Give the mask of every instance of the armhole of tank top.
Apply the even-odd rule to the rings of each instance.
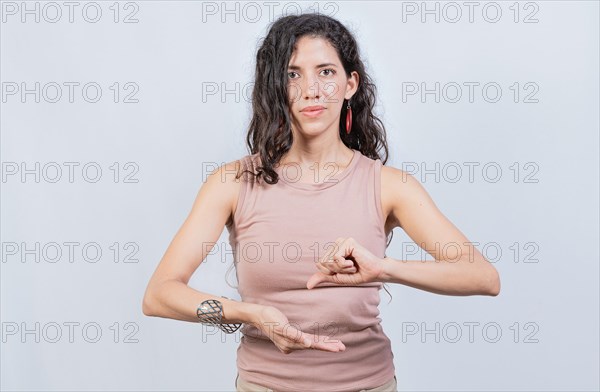
[[[249,182],[248,177],[251,176],[247,173],[242,173],[240,179],[240,186],[237,199],[236,208],[233,214],[233,224],[236,228],[238,226],[244,210],[243,206],[244,204],[247,192],[247,186],[249,186]],[[241,167],[242,172],[249,168],[248,160],[248,156],[245,156],[240,159]]]
[[[382,164],[380,159],[376,159],[374,163],[374,189],[375,209],[377,216],[376,220],[382,234],[385,236],[385,223],[383,213],[381,195],[381,178]]]

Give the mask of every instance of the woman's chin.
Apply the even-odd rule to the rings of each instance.
[[[312,123],[314,124],[308,124],[304,126],[300,129],[300,133],[306,136],[318,136],[326,132],[326,127],[322,125],[317,123]]]

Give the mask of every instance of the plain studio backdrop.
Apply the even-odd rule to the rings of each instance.
[[[492,261],[501,275],[502,289],[499,297],[458,297],[438,295],[395,284],[388,284],[394,300],[382,289],[380,309],[383,326],[392,343],[399,391],[542,391],[599,390],[599,267],[598,238],[599,58],[598,1],[473,2],[193,2],[189,1],[81,2],[1,2],[1,159],[2,163],[1,382],[2,390],[234,391],[236,350],[241,334],[224,335],[199,324],[144,316],[140,310],[145,287],[167,246],[186,217],[208,171],[247,154],[245,143],[256,48],[271,21],[284,13],[319,12],[336,17],[354,31],[367,67],[379,90],[376,111],[387,127],[390,157],[387,164],[410,172],[422,183],[444,214]],[[193,276],[189,284],[197,290],[238,299],[235,273],[225,274],[233,260],[225,229],[214,250]],[[428,259],[398,227],[386,255],[399,259]]]

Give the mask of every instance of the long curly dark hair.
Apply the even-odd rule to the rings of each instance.
[[[259,153],[262,166],[257,168],[256,177],[263,176],[266,183],[271,184],[277,183],[278,176],[273,167],[291,147],[293,139],[288,104],[288,82],[287,69],[297,41],[304,36],[324,38],[335,48],[348,78],[354,70],[359,74],[359,83],[357,91],[351,98],[353,119],[352,130],[349,135],[345,133],[346,100],[344,100],[340,116],[339,133],[342,141],[347,147],[358,150],[364,155],[372,159],[380,159],[384,165],[388,158],[388,149],[384,124],[373,114],[376,98],[376,87],[372,82],[359,55],[359,49],[355,38],[341,22],[326,15],[311,13],[304,14],[284,16],[273,22],[268,33],[261,43],[256,55],[255,81],[252,96],[252,118],[249,124],[246,141],[251,154]]]
[[[373,112],[376,101],[376,87],[367,73],[359,52],[358,44],[350,31],[340,22],[332,17],[316,13],[306,13],[280,17],[271,24],[268,33],[261,43],[256,55],[256,62],[254,86],[252,94],[252,118],[248,127],[246,142],[251,154],[258,154],[261,165],[254,168],[256,172],[244,169],[238,174],[237,179],[245,172],[251,173],[257,181],[261,176],[267,184],[276,184],[279,179],[274,167],[285,153],[290,150],[293,140],[288,102],[288,65],[298,40],[304,36],[325,38],[335,49],[348,78],[354,70],[359,74],[359,82],[357,90],[351,99],[352,109],[352,129],[350,135],[345,132],[345,124],[347,100],[344,100],[340,114],[339,133],[342,142],[348,147],[360,151],[363,155],[373,159],[380,159],[384,166],[388,158],[388,148],[385,128],[382,122]],[[387,246],[392,238],[388,236]]]

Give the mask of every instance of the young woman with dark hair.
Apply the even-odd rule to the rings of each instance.
[[[391,344],[378,318],[379,292],[385,283],[397,283],[443,295],[497,295],[501,287],[497,271],[440,211],[420,183],[405,171],[386,166],[388,151],[385,127],[373,113],[377,91],[363,64],[355,38],[338,20],[324,15],[306,14],[283,17],[275,21],[258,49],[252,104],[253,114],[246,139],[250,153],[213,171],[201,188],[188,217],[173,240],[150,281],[144,297],[143,310],[146,315],[196,321],[201,316],[198,304],[218,300],[221,325],[242,324],[242,339],[237,352],[237,391],[397,391]],[[226,226],[230,234],[241,302],[194,290],[186,284],[208,253]],[[385,255],[393,228],[400,227],[419,245],[434,257],[436,262],[400,261]]]

